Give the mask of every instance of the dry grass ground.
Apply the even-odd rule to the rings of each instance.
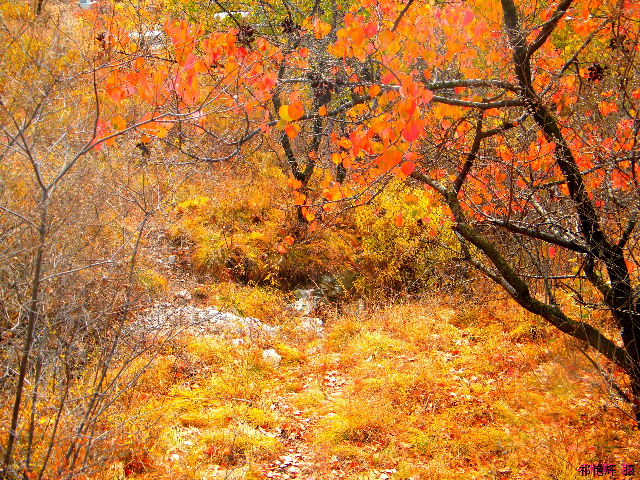
[[[218,337],[199,338],[184,336],[165,347],[134,393],[123,402],[117,422],[132,418],[130,435],[113,441],[119,459],[104,470],[100,479],[134,478],[141,480],[161,479],[274,478],[333,479],[576,479],[581,463],[615,463],[620,476],[622,464],[640,460],[640,436],[625,413],[627,406],[616,396],[574,343],[505,301],[464,307],[443,299],[372,309],[358,314],[334,314],[327,317],[325,337],[317,338],[296,333],[293,320],[284,323],[282,338],[238,345]],[[275,366],[263,361],[262,349],[275,347],[283,361]]]

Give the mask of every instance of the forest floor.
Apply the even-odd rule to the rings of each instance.
[[[577,344],[505,300],[485,301],[481,306],[447,296],[395,304],[343,309],[326,308],[317,313],[325,325],[311,329],[303,316],[286,308],[263,321],[277,328],[259,331],[210,332],[187,327],[178,332],[161,334],[153,341],[158,345],[152,365],[111,421],[115,424],[135,416],[118,442],[119,460],[104,472],[104,478],[171,479],[373,479],[385,480],[482,478],[491,479],[581,479],[580,466],[586,464],[614,464],[616,474],[606,478],[633,478],[622,475],[624,464],[640,463],[640,437],[628,415],[629,407],[616,395]],[[624,377],[611,370],[610,375],[624,386]]]

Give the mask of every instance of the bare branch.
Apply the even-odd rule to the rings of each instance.
[[[413,3],[415,1],[413,0],[408,0],[407,4],[405,6],[395,21],[393,26],[391,30],[392,32],[396,30],[400,23],[403,17],[409,9]]]
[[[545,242],[560,246],[579,253],[587,253],[589,250],[588,245],[577,242],[577,241],[559,237],[554,235],[529,228],[525,226],[516,224],[512,221],[495,218],[490,218],[489,223],[502,227],[512,232],[532,238],[545,241]]]
[[[454,189],[457,194],[459,192],[475,160],[482,141],[482,122],[483,118],[482,113],[479,114],[476,126],[476,131],[471,149],[462,168],[454,182]]]
[[[457,99],[441,96],[434,96],[432,99],[433,102],[457,106],[479,109],[480,110],[485,110],[497,108],[512,107],[524,106],[524,102],[519,99],[511,99],[493,102],[477,102]]]
[[[561,18],[562,18],[574,0],[562,0],[559,4],[556,10],[552,16],[542,27],[536,39],[532,43],[528,49],[527,57],[530,57],[543,45],[556,27]]]

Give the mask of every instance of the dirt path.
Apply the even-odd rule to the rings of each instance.
[[[289,403],[287,398],[283,398],[276,406],[278,412],[286,418],[281,434],[283,441],[286,446],[286,452],[266,467],[266,478],[287,480],[292,479],[303,479],[307,480],[324,479],[337,479],[344,478],[347,473],[340,468],[339,462],[332,462],[332,468],[327,471],[326,463],[319,458],[317,452],[308,442],[313,436],[318,426],[319,420],[317,416],[308,416],[310,412],[304,412],[295,408]],[[326,404],[331,404],[335,399],[343,396],[347,380],[336,371],[328,371],[321,377],[313,376],[305,383],[302,392],[309,389],[313,384],[320,383],[325,397]]]

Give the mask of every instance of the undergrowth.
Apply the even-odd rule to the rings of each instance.
[[[304,460],[310,478],[379,478],[383,471],[393,480],[474,478],[577,479],[581,463],[634,463],[640,453],[640,436],[625,413],[628,409],[571,341],[504,300],[490,305],[449,308],[448,301],[407,302],[354,315],[350,313],[329,315],[324,338],[287,337],[244,344],[217,337],[182,337],[167,347],[141,381],[134,394],[122,403],[120,422],[127,418],[136,434],[117,443],[118,458],[100,478],[104,480],[126,477],[141,479],[267,478],[279,469],[275,461],[300,442],[306,445]],[[264,362],[262,349],[273,348],[283,357],[279,366]],[[301,426],[308,426],[298,437],[291,433]],[[615,377],[624,389],[624,378]]]

